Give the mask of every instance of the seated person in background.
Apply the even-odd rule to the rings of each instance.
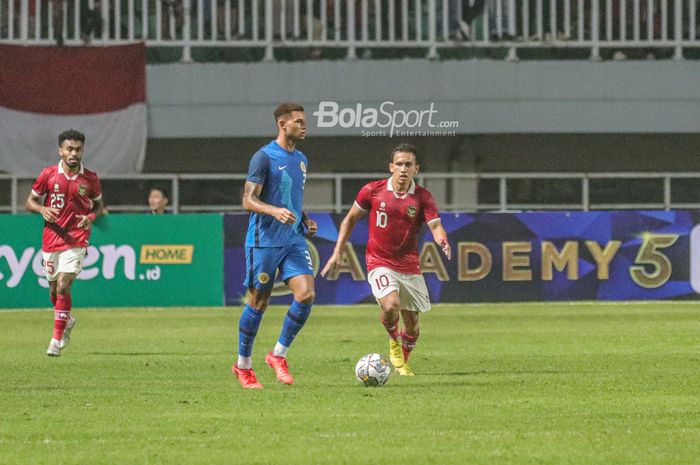
[[[161,34],[164,39],[176,39],[181,33],[184,22],[184,9],[183,0],[161,0],[162,7],[161,22]],[[203,9],[205,10],[204,18],[205,23],[210,20],[211,16],[210,7],[211,9],[210,0],[205,0]],[[171,20],[174,27],[171,31]]]
[[[88,0],[81,0],[80,5],[81,19],[80,17],[81,34],[81,38],[86,45],[90,43],[93,37],[102,38],[103,20],[101,14],[101,0],[93,0],[94,8],[90,8]]]
[[[169,202],[169,198],[167,193],[165,189],[160,187],[152,187],[149,194],[148,201],[149,207],[151,214],[162,214],[166,213],[166,208]]]

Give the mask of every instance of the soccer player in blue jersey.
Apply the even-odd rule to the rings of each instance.
[[[254,340],[264,313],[268,305],[277,270],[280,278],[288,285],[293,294],[294,300],[286,314],[280,336],[273,350],[266,355],[265,362],[274,370],[279,381],[288,385],[294,383],[286,359],[288,349],[308,318],[315,297],[312,261],[306,245],[306,237],[315,234],[317,227],[316,223],[305,216],[302,210],[303,194],[308,163],[307,157],[295,147],[298,142],[304,140],[306,133],[306,122],[303,106],[293,103],[282,103],[276,108],[274,115],[278,130],[277,138],[257,151],[251,159],[243,196],[243,207],[250,212],[246,245],[246,285],[248,289],[248,300],[239,321],[239,340],[238,357],[231,370],[238,378],[244,389],[262,389],[252,368],[252,351]]]

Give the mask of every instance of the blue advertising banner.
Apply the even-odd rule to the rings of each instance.
[[[563,212],[443,214],[441,218],[453,249],[453,259],[448,261],[434,242],[427,227],[422,231],[419,246],[421,265],[433,302],[471,302],[615,300],[698,299],[700,283],[700,211],[601,211],[597,212]],[[322,304],[350,304],[374,301],[366,278],[365,255],[368,230],[366,217],[356,225],[345,252],[341,268],[327,279],[316,277],[316,302]],[[244,297],[245,259],[244,242],[248,215],[225,215],[225,297],[227,305],[239,305]],[[322,213],[309,215],[320,224],[317,236],[308,242],[316,274],[331,255],[343,215]],[[288,303],[292,298],[283,283],[276,283],[272,303]]]

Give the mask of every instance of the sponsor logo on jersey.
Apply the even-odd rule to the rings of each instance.
[[[140,260],[140,264],[192,264],[194,245],[144,245],[141,247]]]
[[[269,282],[269,275],[266,273],[263,272],[258,275],[258,280],[261,284],[265,284]]]
[[[409,217],[413,217],[417,214],[417,210],[415,206],[413,205],[409,205],[407,209],[407,212]]]
[[[300,163],[300,168],[302,172],[306,173],[306,166],[304,162],[302,160]]]
[[[80,196],[84,196],[87,192],[88,190],[88,186],[84,184],[82,184],[78,186],[78,193]]]

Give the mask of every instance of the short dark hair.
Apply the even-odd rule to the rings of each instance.
[[[275,122],[279,120],[281,116],[287,115],[291,115],[291,113],[295,111],[304,112],[304,108],[301,104],[288,102],[283,102],[278,105],[274,112]]]
[[[401,143],[392,150],[390,159],[390,163],[393,163],[394,155],[398,152],[406,152],[413,153],[415,157],[416,164],[419,164],[418,154],[415,146],[411,144],[407,143]]]
[[[74,129],[69,129],[59,134],[58,138],[58,142],[59,148],[65,140],[75,140],[79,141],[83,143],[85,142],[85,135],[82,133]]]
[[[152,191],[160,191],[163,196],[164,197],[168,199],[169,199],[169,195],[167,190],[165,187],[159,186],[152,186],[149,191],[149,196]]]

